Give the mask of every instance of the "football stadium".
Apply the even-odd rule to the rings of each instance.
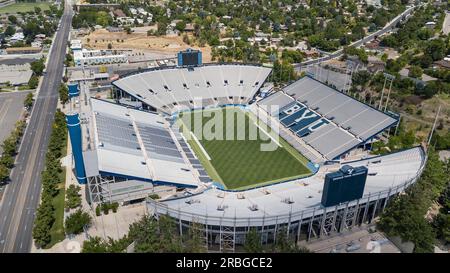
[[[145,201],[148,213],[157,218],[161,215],[168,215],[176,219],[181,235],[195,222],[201,230],[208,247],[230,252],[244,242],[246,233],[253,227],[261,234],[263,243],[272,243],[280,231],[298,240],[307,240],[340,232],[371,221],[384,209],[389,201],[418,179],[426,163],[426,149],[421,146],[381,156],[371,154],[372,143],[388,136],[398,125],[398,115],[381,111],[306,75],[285,86],[275,88],[269,81],[272,71],[270,67],[254,64],[227,63],[202,64],[200,51],[188,50],[178,54],[178,65],[152,68],[125,75],[112,82],[113,90],[111,99],[95,99],[84,82],[69,83],[69,95],[74,99],[79,96],[88,97],[88,101],[66,115],[74,160],[74,171],[79,182],[86,185],[88,199],[93,204],[108,202],[119,202],[123,205]]]

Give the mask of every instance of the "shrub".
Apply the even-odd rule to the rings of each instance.
[[[148,196],[148,197],[155,200],[157,200],[161,197],[157,194],[153,194],[155,193],[151,194]]]
[[[113,212],[114,213],[116,213],[119,206],[120,205],[116,202],[115,202],[110,205]]]
[[[105,215],[108,215],[109,213],[109,208],[110,210],[109,204],[105,203],[103,203],[102,206],[102,210]]]
[[[67,234],[78,234],[82,232],[84,227],[87,226],[91,223],[91,218],[89,214],[85,212],[84,212],[80,209],[77,210],[77,211],[66,218],[65,225],[65,229]]]

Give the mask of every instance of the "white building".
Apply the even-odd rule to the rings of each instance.
[[[42,46],[42,42],[40,41],[34,41],[31,43],[31,47],[37,48],[41,48]]]
[[[111,50],[93,50],[81,49],[83,50],[78,50],[74,52],[74,61],[76,66],[91,65],[111,64],[124,63],[128,63],[128,58],[126,54],[115,54],[115,51]]]
[[[132,13],[130,14],[137,15],[137,10],[135,8],[131,8],[128,10]]]
[[[73,51],[81,50],[82,48],[82,44],[81,40],[71,40],[70,45],[70,49]]]
[[[141,7],[137,9],[138,13],[142,15],[147,16],[149,13],[146,11]]]
[[[25,37],[23,33],[22,32],[18,32],[16,33],[12,36],[10,38],[10,40],[9,38],[10,43],[15,43],[21,41],[23,41]]]
[[[436,25],[436,23],[432,21],[428,22],[425,24],[426,27],[430,29],[434,29]]]

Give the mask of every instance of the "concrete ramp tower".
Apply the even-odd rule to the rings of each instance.
[[[67,125],[71,142],[73,156],[75,164],[75,172],[77,179],[80,184],[85,184],[86,182],[85,166],[84,163],[82,149],[82,137],[81,130],[80,121],[78,113],[68,112],[66,116]]]

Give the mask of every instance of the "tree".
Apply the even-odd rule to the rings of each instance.
[[[365,89],[370,80],[371,76],[371,74],[366,70],[362,70],[353,74],[352,78],[352,82],[353,84],[361,86],[361,91],[363,91],[363,93]]]
[[[4,140],[4,141],[1,146],[3,150],[3,154],[7,154],[13,156],[16,154],[17,139],[16,139],[11,136]]]
[[[95,236],[96,237],[91,237],[87,240],[83,242],[82,253],[120,253],[125,252],[126,248],[131,244],[131,240],[126,236],[118,240],[115,240],[109,237],[107,241],[99,237]]]
[[[66,193],[66,207],[72,209],[79,207],[81,204],[81,196],[78,192],[82,189],[78,186],[74,186],[76,185],[72,184],[67,188]]]
[[[24,106],[29,109],[30,108],[32,107],[33,103],[33,93],[28,93],[24,101]]]
[[[65,230],[67,234],[78,234],[82,232],[83,232],[83,228],[91,224],[91,217],[88,213],[84,212],[80,209],[77,210],[77,211],[67,217],[65,221]]]
[[[449,213],[441,212],[436,217],[434,225],[435,225],[438,238],[440,238],[445,241],[446,245],[450,243],[450,217]]]
[[[59,88],[59,94],[60,100],[62,104],[66,104],[69,100],[69,98],[68,87],[63,83],[62,83]]]
[[[35,61],[31,63],[31,68],[34,74],[38,76],[41,76],[45,67],[44,60],[43,58],[40,59]]]
[[[0,164],[0,182],[2,182],[2,183],[6,181],[9,177],[10,173],[10,169],[2,164]]]
[[[262,248],[261,240],[261,236],[258,232],[256,228],[251,228],[249,232],[246,234],[244,248],[246,252],[251,253],[261,253],[263,249]]]
[[[158,24],[156,34],[159,35],[165,35],[167,30],[167,24],[164,22],[158,22]]]
[[[425,51],[428,55],[430,55],[433,61],[435,61],[440,60],[444,58],[446,53],[446,46],[444,41],[440,39],[433,39],[435,40],[431,40],[428,44]]]
[[[408,76],[411,77],[420,79],[422,77],[423,71],[421,67],[413,65],[413,66],[410,67],[409,70]]]
[[[189,229],[184,248],[184,252],[193,253],[199,253],[206,252],[206,249],[202,232],[202,228],[201,224],[195,222],[194,221]]]
[[[8,18],[8,20],[12,23],[10,24],[16,25],[17,23],[17,17],[13,15],[9,15]]]
[[[7,36],[11,36],[15,34],[16,32],[15,28],[12,26],[7,26],[7,27],[4,33],[6,37]]]
[[[448,179],[447,170],[444,163],[440,160],[438,154],[430,148],[428,154],[428,159],[424,170],[418,181],[407,190],[404,195],[397,196],[387,207],[385,211],[381,216],[377,226],[379,228],[390,236],[399,236],[405,241],[412,241],[415,245],[414,252],[432,252],[436,234],[431,225],[427,221],[424,216],[432,204],[444,190],[448,184]]]
[[[184,31],[185,27],[186,27],[186,23],[183,21],[181,21],[177,23],[176,24],[175,28],[179,31],[181,32]]]
[[[288,236],[286,227],[283,227],[278,230],[277,231],[276,241],[272,247],[272,251],[276,253],[306,253],[310,252],[307,248],[298,246],[293,239],[289,238]]]
[[[12,168],[14,165],[14,160],[13,156],[10,155],[5,153],[0,158],[0,165],[4,166],[8,168]]]
[[[135,252],[146,253],[154,253],[161,252],[162,249],[159,247],[159,243],[158,232],[159,231],[158,224],[149,216],[144,216],[141,220],[130,225],[128,236],[135,242]]]
[[[107,12],[103,11],[98,11],[95,16],[96,16],[96,21],[95,21],[97,25],[101,25],[101,26],[105,27],[112,24],[112,19],[110,15]]]
[[[33,237],[37,246],[40,247],[44,247],[50,243],[51,239],[50,229],[53,224],[55,220],[53,213],[55,211],[51,202],[52,199],[47,196],[43,195],[42,201],[36,212],[36,218],[34,223],[33,232]]]
[[[108,253],[108,244],[101,238],[97,236],[93,237],[90,237],[89,240],[84,241],[83,244],[82,249],[82,253]]]
[[[28,83],[28,85],[30,89],[34,89],[37,88],[37,87],[39,83],[39,78],[37,76],[33,75],[30,79]]]
[[[291,81],[296,79],[296,75],[294,69],[292,65],[286,61],[279,62],[279,60],[275,61],[272,73],[272,78],[274,82],[278,83]]]

